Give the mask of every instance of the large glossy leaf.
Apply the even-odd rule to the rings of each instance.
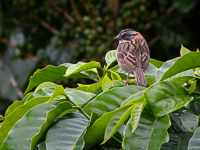
[[[4,121],[0,129],[0,147],[1,147],[3,142],[7,136],[9,132],[13,127],[17,121],[21,119],[30,109],[47,101],[50,97],[37,97],[39,98],[35,98],[29,101],[24,105],[18,107],[8,116],[7,117]]]
[[[53,102],[48,103],[50,104],[43,103],[34,107],[33,107],[20,119],[15,123],[2,144],[1,148],[5,150],[16,149],[23,149],[21,150],[33,149],[39,140],[49,127],[56,117],[64,111],[71,108],[71,104],[68,102],[66,102],[58,104],[59,103],[55,101]]]
[[[37,87],[34,92],[38,91],[39,89],[50,88],[56,89],[58,85],[52,82],[44,82],[39,85]]]
[[[28,98],[28,97],[32,95],[34,93],[28,93],[24,98],[24,99],[20,101],[16,101],[8,107],[8,108],[5,113],[5,117],[4,115],[5,118],[11,114],[17,107],[23,105]]]
[[[169,142],[165,143],[161,146],[161,150],[187,150],[189,141],[193,133],[189,132],[184,133],[180,132],[176,133],[177,132],[172,132],[174,133],[169,133]]]
[[[94,61],[92,62],[87,63],[81,62],[77,62],[79,63],[70,66],[67,70],[64,76],[68,77],[72,77],[74,75],[83,71],[87,71],[92,72],[96,74],[98,73],[96,68],[102,69],[101,68],[101,66],[99,62]]]
[[[65,89],[65,93],[73,103],[80,105],[83,104],[95,96],[96,94],[86,92],[79,90],[69,90]]]
[[[150,58],[150,63],[157,67],[158,68],[160,68],[163,64],[164,62],[156,60],[157,59]]]
[[[185,104],[193,99],[193,97],[189,97],[187,93],[183,87],[177,83],[168,81],[164,81],[155,84],[150,87],[144,92],[144,96],[145,96],[149,105],[152,110],[153,114],[155,117],[159,117],[176,110],[180,108]]]
[[[49,81],[55,81],[60,80],[66,78],[62,75],[64,75],[68,67],[72,65],[68,63],[64,63],[66,64],[63,64],[57,67],[50,65],[49,65],[46,67],[42,69],[38,69],[30,78],[29,84],[25,92],[26,93],[32,89],[33,88],[44,82]]]
[[[195,77],[191,76],[181,76],[183,77],[179,76],[181,77],[176,77],[169,80],[170,81],[175,82],[181,85],[182,85],[190,79]]]
[[[188,81],[188,80],[192,78],[196,78],[196,76],[194,72],[192,71],[194,70],[188,70],[181,72],[175,75],[174,75],[171,77],[167,79],[165,80],[167,80],[178,83],[181,85],[184,85],[182,84]]]
[[[121,106],[123,106],[130,103],[131,102],[136,103],[144,101],[143,100],[142,98],[142,101],[138,101],[137,99],[141,97],[143,95],[144,91],[144,90],[141,91],[136,93],[132,95],[126,99],[122,102]]]
[[[54,91],[52,95],[48,101],[46,102],[48,103],[58,96],[61,96],[66,97],[65,93],[64,88],[62,85],[58,85]]]
[[[141,115],[144,108],[146,104],[146,100],[142,101],[144,102],[134,104],[134,106],[131,113],[131,120],[132,128],[132,132],[133,134],[138,125],[140,118]]]
[[[101,116],[106,112],[111,111],[119,107],[123,101],[124,100],[133,94],[134,94],[142,90],[146,89],[145,87],[135,86],[126,86],[124,87],[119,87],[113,88],[104,92],[103,92],[96,97],[91,101],[84,107],[84,110],[89,116],[92,112],[96,112],[99,116]]]
[[[84,149],[88,149],[94,145],[98,143],[103,141],[104,136],[106,128],[109,122],[114,115],[119,112],[125,111],[131,106],[123,106],[125,107],[121,107],[113,111],[104,113],[103,116],[102,116],[94,122],[90,128],[88,128],[88,129],[84,136],[85,145]]]
[[[161,79],[163,74],[172,66],[174,65],[172,64],[176,63],[174,62],[180,58],[178,57],[173,59],[172,59],[165,62],[158,70],[156,74],[156,82],[160,81],[160,79]]]
[[[108,124],[106,127],[104,138],[104,142],[103,140],[102,144],[109,140],[116,132],[126,120],[128,120],[129,117],[134,106],[135,105],[131,106],[127,106],[129,105],[125,106],[124,106],[118,109],[118,111],[113,115]]]
[[[107,65],[106,68],[107,70],[111,64],[117,61],[116,54],[116,50],[110,50],[110,51],[106,53],[105,60]]]
[[[45,82],[41,84],[35,89],[35,90],[32,95],[32,96],[29,97],[28,100],[25,101],[27,101],[31,99],[31,98],[40,97],[47,96],[52,97],[53,95],[53,94],[58,86],[59,85],[54,84],[56,83],[49,82]]]
[[[198,128],[197,128],[189,142],[188,150],[198,150],[200,146],[200,141],[199,143],[200,139],[200,127]]]
[[[158,71],[156,75],[156,80],[158,81],[162,80],[161,81],[166,79],[174,75],[187,70],[195,68],[200,67],[199,58],[200,60],[200,52],[192,52],[188,53],[179,58],[174,58],[176,59],[174,63],[174,61],[169,65],[167,65],[167,62],[169,63],[169,61],[165,62],[162,66]],[[170,61],[172,61],[171,59]]]
[[[98,82],[93,84],[92,84],[87,87],[86,91],[88,92],[95,93],[95,91],[98,91],[98,88],[101,92],[102,90],[101,85],[102,87],[102,82]]]
[[[138,149],[145,150],[159,150],[159,149],[163,143],[167,142],[169,139],[169,138],[167,131],[168,127],[169,129],[170,123],[169,116],[167,115],[164,116],[159,118],[155,118],[148,112],[143,112],[139,123],[137,128],[134,133],[132,133],[132,129],[131,118],[128,122],[125,129],[125,135],[122,146],[126,150],[140,150]]]
[[[180,112],[180,115],[183,126],[190,132],[194,132],[197,128],[199,123],[199,116],[197,116],[187,111],[183,111],[185,112]]]
[[[46,139],[47,150],[55,150],[57,149],[62,150],[70,150],[75,148],[75,145],[78,139],[82,134],[87,126],[89,121],[82,115],[81,114],[73,113],[69,113],[57,120],[53,127],[51,127],[47,134]]]

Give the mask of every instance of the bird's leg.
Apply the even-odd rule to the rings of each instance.
[[[131,73],[128,73],[126,80],[126,82],[125,82],[128,87],[129,79],[129,74]]]

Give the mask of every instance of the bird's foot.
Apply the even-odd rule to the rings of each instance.
[[[128,87],[129,84],[129,79],[125,79],[127,80],[125,82]]]

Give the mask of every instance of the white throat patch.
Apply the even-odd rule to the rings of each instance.
[[[124,43],[128,42],[126,41],[128,40],[119,40],[119,44]]]

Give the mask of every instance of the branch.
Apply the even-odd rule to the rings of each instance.
[[[17,46],[13,45],[10,41],[4,38],[0,38],[0,42],[1,42],[11,47],[18,49]],[[20,50],[24,55],[28,57],[34,61],[37,61],[37,57],[36,57],[33,55],[29,53],[23,52],[25,51]]]
[[[59,12],[63,14],[65,18],[69,20],[72,24],[76,24],[76,22],[74,18],[73,18],[65,11],[57,5],[56,4],[54,0],[48,0],[55,9]]]
[[[18,86],[17,83],[14,78],[12,74],[10,77],[10,81],[14,88],[16,89],[17,93],[20,97],[22,100],[24,98],[24,94],[23,93]]]
[[[31,16],[43,26],[47,29],[50,30],[53,34],[57,34],[60,32],[58,30],[51,26],[46,22],[35,15],[36,14],[30,13]]]
[[[22,99],[24,98],[24,94],[23,93],[18,86],[17,83],[14,78],[12,74],[11,73],[9,80],[10,82],[16,90],[19,97]],[[3,67],[4,65],[4,63],[1,57],[1,54],[0,57],[0,66]]]
[[[82,26],[85,30],[86,26],[83,21],[82,18],[82,17],[79,12],[74,2],[74,0],[70,0],[70,2],[74,11],[81,26]]]

